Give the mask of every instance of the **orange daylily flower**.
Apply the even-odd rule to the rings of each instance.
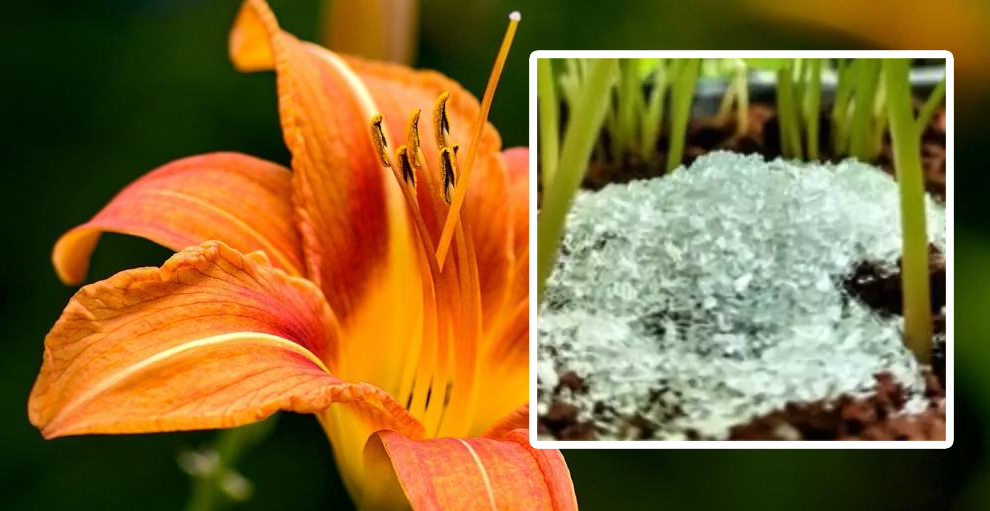
[[[437,73],[338,55],[283,32],[263,0],[247,0],[238,15],[229,40],[234,65],[242,71],[275,70],[283,135],[292,155],[292,170],[242,154],[218,153],[184,159],[155,170],[128,186],[91,220],[61,236],[52,255],[58,276],[69,285],[84,280],[90,255],[103,231],[141,236],[179,251],[160,268],[133,269],[80,289],[46,338],[43,364],[29,402],[29,419],[47,438],[92,433],[132,433],[232,427],[263,419],[279,410],[315,414],[326,431],[346,485],[360,508],[475,509],[577,509],[567,466],[558,451],[532,449],[527,430],[528,311],[528,150],[501,151],[499,134],[485,120],[488,111],[456,83]],[[418,130],[420,111],[434,119],[431,129]],[[448,252],[438,248],[444,236],[451,240]],[[460,152],[454,142],[475,141]]]

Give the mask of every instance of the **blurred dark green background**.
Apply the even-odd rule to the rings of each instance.
[[[0,510],[175,510],[184,504],[189,484],[174,462],[178,451],[209,441],[211,433],[71,438],[45,442],[26,420],[26,400],[41,359],[42,339],[73,291],[59,284],[48,261],[51,245],[61,232],[93,215],[116,191],[144,172],[176,158],[216,150],[237,150],[287,163],[277,121],[272,76],[236,74],[226,59],[226,37],[238,0],[188,0],[6,1],[0,4],[0,149],[2,241],[0,266]],[[986,432],[990,422],[990,317],[982,311],[990,302],[990,222],[984,205],[989,87],[976,69],[958,69],[956,163],[958,219],[958,306],[955,446],[947,451],[566,451],[579,500],[584,509],[860,509],[883,510],[990,509],[990,470]],[[509,146],[527,143],[527,57],[535,49],[819,49],[879,47],[898,17],[913,15],[896,9],[874,22],[879,33],[855,34],[807,21],[778,18],[750,7],[707,0],[628,3],[562,0],[523,2],[424,0],[418,65],[439,69],[478,93],[482,89],[509,10],[519,8],[525,16],[491,116]],[[284,414],[273,436],[247,456],[241,471],[257,485],[255,497],[244,509],[322,510],[351,505],[334,471],[327,442],[315,419]],[[90,278],[103,278],[123,268],[160,264],[169,253],[149,243],[108,235],[96,253]],[[316,38],[319,3],[313,0],[273,1],[282,25],[304,39]],[[952,49],[956,41],[987,41],[990,33],[954,33],[948,16],[930,22],[932,33],[918,40],[946,41],[945,46],[910,49]],[[990,14],[979,0],[943,6],[965,17]]]

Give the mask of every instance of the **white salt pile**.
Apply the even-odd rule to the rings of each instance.
[[[559,264],[548,282],[546,299],[538,319],[539,413],[546,413],[558,375],[572,370],[586,380],[587,393],[564,392],[558,399],[577,405],[581,420],[593,420],[607,439],[632,435],[622,419],[639,414],[655,425],[654,439],[682,439],[690,430],[709,438],[725,438],[729,428],[794,401],[812,401],[873,391],[875,372],[888,371],[914,395],[906,409],[924,406],[923,387],[915,360],[902,344],[899,317],[883,317],[844,292],[841,283],[861,261],[877,261],[894,269],[901,250],[898,188],[889,176],[871,166],[852,161],[834,165],[801,165],[724,152],[710,154],[664,178],[609,186],[596,193],[581,193],[570,212]],[[929,238],[944,251],[945,211],[931,200],[927,205]]]

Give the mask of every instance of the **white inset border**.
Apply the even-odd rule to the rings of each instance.
[[[537,439],[537,300],[530,299],[529,323],[530,403],[529,432],[531,446],[541,449],[807,449],[948,449],[954,442],[954,305],[954,189],[954,57],[949,51],[879,50],[856,51],[586,51],[540,50],[531,53],[529,61],[529,86],[530,208],[529,239],[531,247],[537,247],[537,166],[538,156],[537,59],[580,58],[851,58],[889,59],[894,58],[927,59],[944,59],[946,78],[945,104],[946,108],[946,379],[946,441],[667,441],[653,440],[605,441],[562,441]],[[530,250],[530,297],[537,297],[536,250]]]

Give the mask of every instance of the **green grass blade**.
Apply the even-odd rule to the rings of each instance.
[[[806,141],[808,159],[812,161],[819,160],[819,120],[821,105],[821,77],[822,63],[821,59],[808,59],[807,82],[805,88],[804,117],[806,125],[807,143]]]
[[[737,117],[737,125],[736,134],[742,136],[748,131],[749,114],[748,70],[744,63],[740,61],[736,72],[736,76],[734,84],[737,90],[737,107],[736,111]]]
[[[700,59],[686,59],[678,65],[672,88],[672,110],[670,130],[670,142],[667,163],[667,170],[671,171],[681,164],[685,146],[687,128],[690,117],[692,103],[700,66]]]
[[[890,129],[892,135],[896,172],[900,190],[903,237],[902,272],[903,302],[906,342],[920,363],[927,364],[931,362],[932,338],[932,323],[930,299],[928,264],[928,242],[926,229],[925,198],[922,163],[920,157],[920,139],[912,113],[912,101],[909,79],[909,61],[905,59],[887,59],[882,62],[887,74],[886,84]]]
[[[858,67],[854,94],[855,98],[853,117],[850,132],[850,154],[861,161],[867,162],[871,161],[872,147],[871,125],[873,118],[873,113],[879,74],[879,61],[875,59],[861,59]]]
[[[936,85],[930,94],[925,103],[920,110],[916,124],[919,135],[923,135],[931,121],[935,111],[944,99],[946,86],[946,79],[944,76],[941,81]]]
[[[560,128],[559,105],[550,59],[537,59],[537,89],[539,104],[539,127],[540,145],[539,150],[541,161],[542,183],[545,188],[550,188],[556,168],[559,155],[559,132]]]
[[[661,131],[663,121],[664,101],[666,96],[667,80],[663,59],[658,59],[653,76],[653,84],[642,121],[641,131],[642,137],[640,149],[643,160],[650,161],[656,151],[656,147]]]
[[[777,71],[778,82],[777,87],[777,102],[782,151],[785,157],[793,159],[802,159],[802,149],[799,116],[796,104],[792,70],[788,66]]]
[[[831,114],[832,126],[832,145],[834,156],[843,156],[848,154],[848,116],[853,84],[857,71],[858,61],[851,62],[840,59],[837,64],[837,72],[838,78],[836,91]]]
[[[616,59],[593,59],[579,95],[580,99],[571,115],[564,137],[560,161],[552,186],[544,190],[543,201],[537,224],[537,273],[538,301],[542,302],[546,282],[556,261],[558,248],[564,232],[566,216],[587,168],[592,149],[597,141],[609,102],[612,86],[618,73],[618,63]]]

